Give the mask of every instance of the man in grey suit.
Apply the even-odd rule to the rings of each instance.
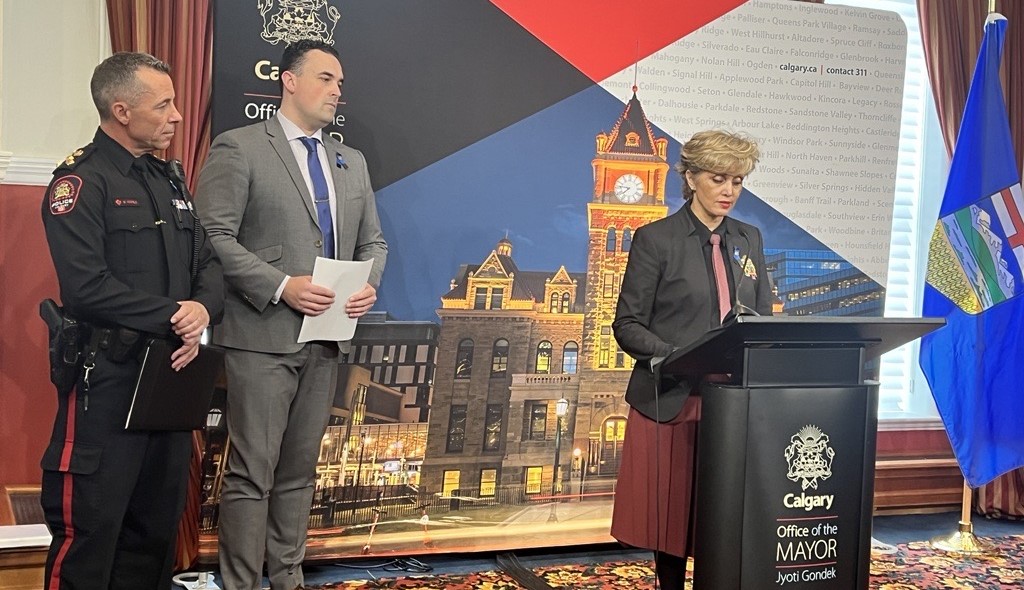
[[[315,466],[334,395],[340,354],[347,352],[348,343],[325,342],[297,343],[303,316],[317,316],[335,304],[335,293],[310,281],[316,256],[373,262],[368,284],[344,303],[349,317],[363,316],[374,304],[387,253],[363,154],[334,140],[321,130],[334,119],[344,76],[335,48],[319,41],[303,40],[286,47],[280,65],[281,107],[273,119],[226,132],[216,138],[199,179],[196,201],[213,244],[223,263],[228,290],[223,322],[214,333],[213,342],[225,347],[228,382],[227,418],[231,447],[220,500],[219,548],[222,577],[228,590],[259,590],[265,556],[272,590],[291,590],[302,587],[307,522],[314,488]]]

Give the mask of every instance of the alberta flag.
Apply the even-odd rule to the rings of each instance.
[[[1008,471],[1024,465],[1024,280],[1024,203],[999,76],[999,69],[1007,21],[1002,15],[989,14],[979,57],[971,84],[937,224],[930,241],[922,315],[947,318],[947,325],[922,340],[920,361],[958,461],[970,487],[980,486]]]

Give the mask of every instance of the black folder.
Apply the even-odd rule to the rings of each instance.
[[[171,368],[171,354],[180,346],[166,340],[154,339],[148,342],[143,354],[140,370],[126,424],[126,430],[149,430],[180,431],[200,429],[204,427],[216,381],[223,367],[224,350],[201,345],[198,356],[178,372]]]

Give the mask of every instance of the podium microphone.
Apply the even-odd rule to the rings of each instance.
[[[741,227],[739,231],[740,236],[744,239],[746,246],[746,255],[735,262],[741,265],[741,272],[740,277],[736,284],[733,304],[732,308],[721,321],[723,325],[731,321],[740,316],[757,316],[761,315],[757,311],[741,302],[740,294],[744,281],[747,277],[746,270],[746,266],[748,262],[752,264],[750,260],[750,242],[745,230]]]

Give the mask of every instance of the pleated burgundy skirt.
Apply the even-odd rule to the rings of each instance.
[[[611,528],[611,535],[622,543],[635,547],[656,550],[681,557],[687,557],[690,530],[691,503],[693,499],[693,474],[695,459],[697,428],[700,417],[700,398],[692,395],[672,422],[659,424],[633,409],[629,412],[615,495]]]

